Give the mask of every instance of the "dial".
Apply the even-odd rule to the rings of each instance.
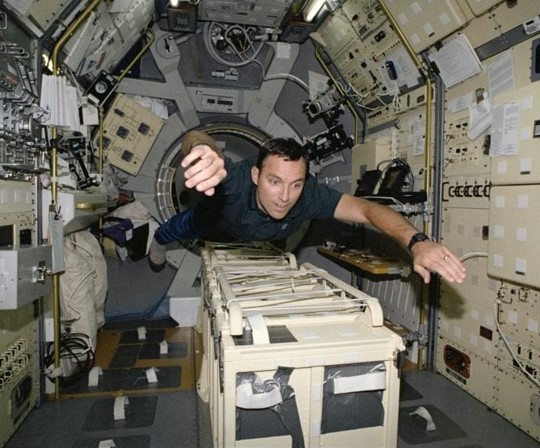
[[[100,94],[104,94],[108,89],[108,88],[107,84],[103,81],[100,81],[95,84],[95,89],[96,93]]]

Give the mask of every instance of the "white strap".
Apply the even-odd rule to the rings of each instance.
[[[228,306],[229,316],[230,328],[230,332],[232,336],[240,336],[243,334],[242,311],[240,306],[237,302],[233,302]]]
[[[248,321],[252,330],[253,344],[255,345],[266,344],[270,344],[268,331],[264,317],[260,314],[248,316]]]
[[[252,383],[247,382],[239,385],[236,389],[236,406],[245,409],[265,409],[277,405],[283,401],[279,387],[275,387],[268,392],[262,393],[253,393]]]
[[[333,387],[333,393],[337,395],[346,393],[377,390],[382,390],[386,389],[385,371],[378,371],[354,376],[342,377],[336,377],[332,379]]]
[[[98,386],[100,374],[101,376],[103,372],[101,367],[99,366],[94,366],[90,371],[88,377],[88,385],[89,387],[93,387]]]
[[[137,328],[138,335],[138,339],[141,340],[146,340],[146,328],[143,326]]]
[[[149,384],[156,383],[158,382],[157,373],[155,368],[153,367],[146,369],[146,374],[147,380]]]
[[[420,405],[417,409],[409,414],[411,416],[416,415],[425,419],[427,423],[426,426],[426,431],[432,431],[436,430],[436,426],[432,417],[428,410],[424,407]]]
[[[127,396],[117,396],[114,402],[114,420],[125,420],[125,408],[128,403],[129,405],[129,400]]]

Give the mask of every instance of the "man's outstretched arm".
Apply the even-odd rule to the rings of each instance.
[[[371,224],[379,230],[407,247],[413,236],[419,232],[415,227],[401,215],[389,207],[350,195],[345,193],[341,198],[334,213],[336,219],[360,223]],[[430,281],[430,272],[438,272],[446,281],[461,283],[465,277],[465,269],[458,257],[447,248],[430,240],[415,243],[411,250],[413,257],[413,268],[423,279],[426,284]]]

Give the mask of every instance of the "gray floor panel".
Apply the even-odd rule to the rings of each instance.
[[[399,437],[407,443],[412,445],[425,444],[432,444],[435,442],[452,440],[458,438],[465,438],[467,435],[458,424],[457,424],[438,408],[432,405],[424,405],[423,408],[427,410],[435,426],[435,430],[427,430],[427,420],[415,414],[415,412],[420,406],[400,407],[399,417],[398,432]]]
[[[99,448],[100,442],[104,440],[113,440],[115,448],[149,448],[151,441],[151,437],[147,435],[136,435],[134,436],[129,436],[106,438],[86,439],[78,440],[73,444],[72,448]]]
[[[45,402],[41,408],[34,410],[4,448],[82,448],[93,447],[92,443],[103,439],[134,437],[134,444],[128,448],[212,448],[212,439],[210,430],[208,406],[200,402],[195,391],[159,393],[154,396],[156,402],[151,425],[144,427],[121,427],[109,429],[91,430],[85,429],[85,424],[96,402],[103,399],[87,398],[66,399],[55,402]],[[442,440],[434,438],[414,444],[400,431],[397,448],[540,448],[540,444],[442,376],[428,372],[413,372],[404,374],[404,381],[416,392],[400,403],[401,409],[415,408],[421,405],[435,408],[455,423],[460,429],[459,437]],[[149,443],[140,447],[135,443],[146,443],[149,437]],[[439,418],[434,414],[436,423]],[[418,438],[411,441],[417,442]]]
[[[94,402],[83,425],[82,429],[86,431],[95,431],[118,430],[153,426],[158,398],[154,396],[144,397],[130,397],[125,406],[125,418],[116,420],[114,418],[115,403],[117,399],[113,398],[98,399]]]

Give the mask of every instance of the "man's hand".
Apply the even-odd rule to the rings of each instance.
[[[426,284],[430,282],[430,272],[435,272],[441,275],[446,281],[451,282],[462,283],[465,278],[465,268],[457,256],[445,247],[433,241],[426,240],[416,243],[412,249],[414,271],[418,273],[423,279]]]
[[[184,176],[186,180],[185,184],[187,188],[194,188],[198,191],[210,196],[215,193],[215,187],[226,177],[227,173],[224,167],[224,161],[222,157],[209,146],[205,144],[193,146],[189,154],[182,159],[181,165],[185,169]]]

